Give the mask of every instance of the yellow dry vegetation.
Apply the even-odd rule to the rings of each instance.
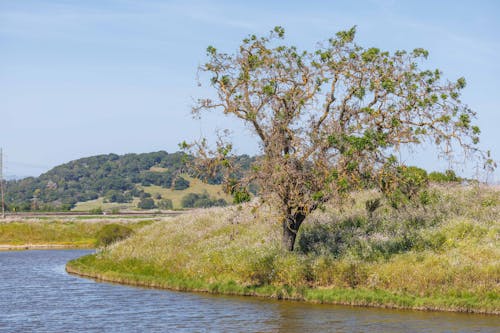
[[[377,193],[371,192],[355,193],[342,209],[332,206],[311,215],[299,236],[297,251],[292,253],[280,250],[280,227],[275,211],[269,207],[259,206],[256,201],[239,206],[198,210],[170,219],[159,221],[138,231],[134,236],[109,248],[95,257],[89,257],[73,264],[83,272],[113,272],[109,279],[127,277],[136,282],[173,288],[245,294],[260,294],[268,296],[334,303],[376,305],[405,308],[500,313],[500,263],[500,192],[492,188],[434,188],[435,201],[425,207],[409,207],[395,211],[385,203],[372,218],[367,218],[363,202]],[[332,229],[338,239],[332,240]]]
[[[168,199],[172,200],[174,210],[175,209],[182,209],[181,201],[184,196],[191,193],[195,193],[200,194],[206,192],[212,197],[216,199],[223,198],[229,205],[232,201],[232,197],[224,192],[221,185],[214,185],[205,183],[199,179],[191,177],[185,174],[180,175],[190,182],[190,187],[183,190],[175,190],[154,185],[148,186],[138,186],[145,192],[151,194],[157,205],[159,200],[155,198],[158,194],[161,195],[161,199]],[[115,210],[123,211],[138,210],[137,205],[140,199],[136,198],[130,203],[118,203],[104,202],[104,197],[99,197],[98,199],[82,202],[78,202],[72,210],[78,212],[87,212],[99,209],[108,212]],[[157,167],[153,167],[150,171],[161,172],[165,171],[168,169]]]
[[[117,210],[122,211],[133,210],[137,209],[137,204],[140,199],[134,198],[133,202],[127,203],[120,203],[104,202],[104,198],[100,197],[100,198],[93,200],[82,202],[78,202],[72,210],[78,212],[87,212],[92,211],[97,209],[101,209],[104,211],[108,211]]]
[[[150,186],[141,186],[140,188],[146,192],[151,194],[154,199],[157,194],[161,194],[162,199],[168,199],[172,200],[173,205],[174,209],[182,209],[181,202],[183,197],[190,193],[201,193],[206,192],[212,197],[217,199],[221,198],[225,200],[229,203],[233,202],[232,201],[232,197],[229,195],[223,192],[221,185],[213,185],[205,183],[199,179],[191,177],[184,174],[181,176],[190,182],[189,188],[182,190],[175,190],[154,185]]]

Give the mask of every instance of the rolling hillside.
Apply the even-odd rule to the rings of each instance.
[[[94,156],[80,159],[60,165],[37,177],[30,177],[19,180],[11,180],[6,183],[6,203],[8,211],[53,210],[81,210],[85,211],[99,209],[136,209],[140,202],[144,203],[143,208],[181,208],[182,197],[190,193],[207,194],[214,202],[218,199],[223,199],[228,203],[230,199],[222,190],[219,177],[208,178],[208,184],[202,183],[199,178],[194,178],[195,174],[189,167],[187,162],[193,158],[181,152],[171,153],[160,151],[150,153],[121,155],[111,154]],[[247,169],[253,159],[246,155],[238,156],[238,162],[242,169]]]

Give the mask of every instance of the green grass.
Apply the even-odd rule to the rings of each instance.
[[[387,290],[359,288],[354,289],[330,287],[324,288],[314,288],[306,286],[295,287],[287,285],[245,285],[239,284],[232,280],[212,282],[194,277],[172,272],[137,260],[126,260],[119,263],[94,255],[90,255],[69,262],[66,268],[69,272],[102,280],[126,284],[182,291],[190,291],[205,292],[217,294],[256,296],[287,300],[306,301],[316,303],[322,303],[422,310],[433,310],[486,313],[499,314],[500,302],[496,293],[491,293],[485,297],[471,294],[466,295],[453,293],[424,296],[417,296],[406,293],[395,293]]]
[[[116,219],[107,220],[101,217],[90,221],[78,221],[73,218],[41,220],[32,220],[12,221],[4,223],[0,223],[0,245],[18,246],[33,245],[37,245],[52,246],[50,245],[86,248],[94,247],[96,236],[104,225],[112,223],[117,223]],[[154,222],[154,220],[141,218],[134,220],[129,219],[117,221],[118,223],[126,225],[135,230],[139,229]]]
[[[307,251],[284,252],[280,247],[280,226],[276,223],[278,216],[268,207],[263,206],[256,210],[250,203],[239,210],[238,206],[197,211],[147,226],[139,230],[131,237],[93,256],[88,256],[68,263],[68,271],[111,281],[163,288],[231,294],[252,295],[317,302],[402,308],[491,313],[500,314],[500,231],[499,190],[485,188],[479,189],[458,188],[436,189],[436,202],[424,208],[411,206],[397,212],[385,206],[376,211],[372,219],[367,219],[363,202],[376,194],[365,192],[354,195],[354,200],[341,210],[331,206],[324,212],[317,212],[307,219],[300,237],[312,243],[315,238],[306,238],[308,228],[335,233],[337,242],[342,245],[339,249],[317,244]]]

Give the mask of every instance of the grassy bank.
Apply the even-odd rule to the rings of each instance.
[[[293,253],[282,252],[279,245],[280,230],[272,211],[263,207],[257,210],[249,206],[199,211],[145,227],[137,231],[135,235],[95,255],[84,257],[68,263],[67,271],[104,280],[154,287],[230,294],[253,295],[318,302],[401,308],[488,313],[500,314],[500,217],[500,191],[492,189],[452,189],[433,189],[431,202],[424,207],[410,207],[396,211],[384,205],[369,218],[364,209],[364,201],[375,193],[360,193],[342,210],[328,209],[310,217],[299,236],[297,250]]]
[[[0,223],[0,250],[32,248],[91,248],[95,246],[96,236],[103,226],[107,224],[114,223],[126,225],[135,230],[139,229],[156,221],[152,219],[143,219],[134,218],[122,219],[98,217],[88,218],[83,220],[78,217],[62,218],[47,217],[43,219],[21,219],[8,220]]]

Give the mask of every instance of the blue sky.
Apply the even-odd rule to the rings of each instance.
[[[478,122],[482,130],[482,148],[491,150],[495,159],[500,159],[500,36],[500,1],[394,1],[387,0],[345,1],[242,1],[74,0],[0,0],[0,144],[5,154],[5,171],[8,176],[38,175],[56,165],[78,158],[103,153],[139,153],[159,150],[176,151],[178,142],[212,135],[214,129],[228,127],[234,130],[234,140],[239,153],[255,154],[257,146],[249,131],[231,119],[220,116],[204,117],[202,121],[191,119],[190,110],[194,98],[209,96],[210,92],[206,86],[198,87],[196,83],[197,66],[203,62],[207,45],[211,45],[228,52],[235,50],[242,38],[252,33],[264,34],[278,24],[286,28],[288,41],[301,47],[311,49],[319,42],[332,36],[339,30],[357,25],[357,43],[367,47],[373,46],[389,50],[423,47],[430,51],[430,58],[422,67],[440,68],[449,80],[465,76],[468,83],[462,100],[479,113]],[[434,151],[428,148],[419,150],[413,155],[404,154],[405,161],[432,170],[443,170],[448,167],[448,162],[438,160]],[[471,163],[465,168],[458,167],[458,171],[466,175],[474,174],[473,167]],[[500,181],[498,170],[493,177]]]

